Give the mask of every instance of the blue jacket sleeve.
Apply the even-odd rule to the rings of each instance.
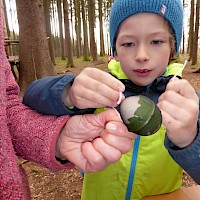
[[[169,153],[176,162],[191,176],[196,183],[200,184],[200,114],[199,112],[199,117],[197,125],[198,125],[198,133],[193,143],[189,146],[185,148],[181,149],[180,149],[173,144],[168,138],[166,135],[165,142],[165,146],[167,149]]]
[[[31,83],[26,90],[23,98],[23,102],[24,104],[41,113],[49,115],[55,115],[59,116],[69,114],[67,115],[84,114],[91,113],[95,110],[93,109],[79,109],[75,107],[72,109],[68,109],[65,105],[62,100],[62,94],[65,86],[72,83],[75,77],[74,75],[67,75],[63,76],[51,76],[42,78]]]

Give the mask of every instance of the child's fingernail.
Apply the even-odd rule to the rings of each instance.
[[[117,106],[118,105],[121,103],[123,94],[122,92],[119,92],[119,97],[117,102]]]
[[[118,88],[119,92],[123,92],[125,90],[125,86],[123,85],[122,85],[118,86]]]
[[[111,123],[108,123],[106,127],[108,129],[106,130],[115,131],[117,129],[116,125]]]
[[[114,107],[118,106],[120,103],[121,105],[121,103],[125,98],[124,94],[121,92],[119,94],[118,102],[117,100],[116,105],[114,105]]]

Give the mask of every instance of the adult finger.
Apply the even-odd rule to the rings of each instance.
[[[86,160],[86,163],[84,169],[85,172],[88,173],[100,171],[106,168],[108,164],[107,163],[107,162],[101,154],[94,148],[92,143],[90,142],[85,142],[84,144],[83,142],[81,149],[82,153]]]
[[[110,121],[112,122],[108,122],[106,125],[106,131],[114,135],[121,137],[125,137],[133,140],[134,139],[139,135],[134,134],[136,133],[130,132],[129,132],[127,128],[123,122],[121,121],[118,122],[114,121]]]
[[[111,134],[106,131],[105,130],[103,134],[101,134],[101,137],[105,143],[115,148],[116,149],[117,149],[122,153],[124,154],[125,153],[129,152],[131,150],[133,143],[132,137],[131,139],[126,137],[118,136]],[[134,134],[132,133],[131,133],[132,135]]]
[[[121,154],[120,150],[119,150],[108,144],[104,142],[102,138],[96,138],[93,142],[94,147],[104,158],[107,162],[109,164],[113,163],[114,162],[115,162],[120,159],[121,155]]]

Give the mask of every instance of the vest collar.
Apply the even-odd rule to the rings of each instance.
[[[161,76],[154,80],[152,83],[147,86],[139,86],[135,84],[130,80],[126,79],[119,79],[125,86],[126,91],[127,91],[139,94],[140,93],[144,92],[150,89],[154,90],[155,92],[162,93],[165,91],[166,87],[166,86],[170,80],[173,76],[174,75],[169,75],[171,76]],[[178,76],[178,78],[182,78],[180,77]]]

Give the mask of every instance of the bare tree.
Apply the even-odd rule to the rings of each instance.
[[[62,9],[61,0],[57,0],[57,5],[58,15],[58,19],[59,25],[58,23],[59,29],[60,44],[61,46],[61,59],[64,60],[66,59],[65,54],[65,48],[63,34],[63,25],[62,20],[63,22],[62,18],[63,20],[62,15]]]
[[[81,0],[82,17],[83,30],[83,34],[84,36],[83,35],[84,40],[83,49],[83,59],[84,61],[88,61],[90,60],[89,58],[89,54],[88,39],[88,27],[86,17],[85,7],[85,3],[84,0]]]
[[[74,0],[74,6],[75,18],[75,22],[76,38],[76,54],[77,58],[80,58],[81,56],[81,22],[80,7],[80,1]]]
[[[104,56],[105,54],[104,40],[103,31],[103,20],[102,5],[102,0],[98,0],[99,6],[98,5],[99,10],[98,8],[99,12],[99,21],[100,35],[100,56]]]
[[[89,25],[90,41],[90,52],[93,59],[93,61],[97,61],[98,60],[97,51],[96,43],[95,38],[94,27],[95,29],[95,0],[88,0],[88,15]]]
[[[4,30],[4,35],[7,35],[5,36],[10,37],[10,32],[8,24],[8,19],[6,9],[6,5],[5,0],[1,1],[2,5],[1,5],[3,8],[3,13],[2,11],[3,17],[4,21],[5,19]]]
[[[194,37],[192,55],[192,65],[193,65],[197,64],[198,50],[198,43],[199,27],[199,12],[200,4],[200,0],[197,0],[196,3],[196,13],[195,28]],[[199,71],[200,73],[200,70]]]
[[[112,5],[113,1],[114,0],[107,0],[105,3],[104,11],[105,15],[104,13],[104,18],[108,21],[109,21],[110,13],[110,9]],[[110,56],[112,53],[111,48],[109,44],[110,44],[109,41],[109,34],[107,31],[106,36],[106,38],[108,46],[107,52]],[[108,24],[106,25],[108,26]],[[106,28],[108,29],[108,27]]]
[[[42,0],[16,0],[17,10],[18,15],[19,27],[20,55],[19,53],[20,59],[19,83],[22,93],[26,87],[34,80],[46,76],[51,75],[55,75],[54,69],[51,60],[49,52],[48,44],[46,36],[45,23],[44,13],[43,2]]]
[[[183,37],[182,42],[183,40],[182,47],[182,54],[186,53],[185,52],[185,31],[183,26],[183,31],[182,35]],[[185,0],[183,0],[183,9],[185,9]]]
[[[8,24],[8,19],[6,9],[6,5],[5,0],[1,1],[3,0],[0,1],[1,5],[0,4],[1,8],[3,23],[3,27],[4,37],[7,37],[5,38],[10,39],[10,32]],[[6,54],[9,56],[11,54],[12,50],[11,45],[6,45],[5,48]]]
[[[75,22],[74,21],[74,13],[75,13],[73,4],[73,0],[69,0],[69,2],[68,7],[70,8],[68,8],[70,13],[69,16],[70,16],[70,20],[69,20],[71,24],[70,23],[71,27],[70,26],[71,33],[72,47],[73,55],[76,55],[75,43],[76,43],[75,39],[74,26]]]
[[[63,4],[64,16],[65,32],[65,37],[66,51],[68,60],[67,65],[67,67],[76,67],[74,66],[73,57],[72,51],[71,38],[69,26],[69,22],[68,11],[69,9],[68,2],[67,0],[63,0]]]
[[[190,26],[189,33],[189,37],[188,48],[188,52],[190,56],[189,59],[190,61],[192,57],[192,50],[193,46],[192,46],[194,39],[194,0],[191,0],[191,6],[190,19],[190,23],[189,28]]]
[[[55,65],[55,57],[54,48],[54,44],[53,40],[54,40],[53,36],[51,32],[50,17],[50,0],[43,0],[44,9],[45,19],[46,30],[46,34],[48,41],[50,55],[52,63]]]

